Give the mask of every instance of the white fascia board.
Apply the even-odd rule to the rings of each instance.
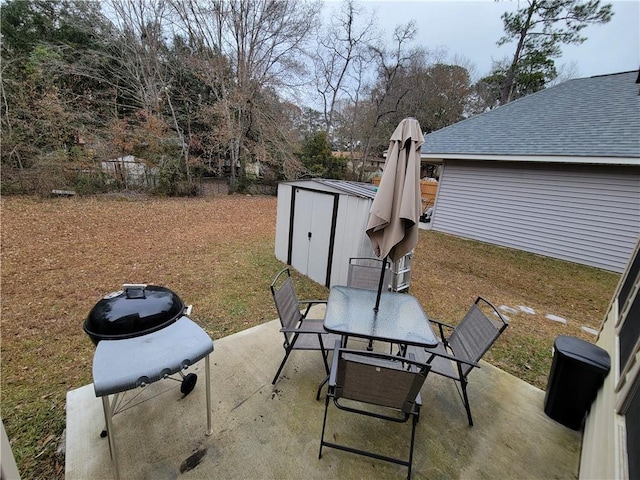
[[[581,164],[604,165],[613,165],[640,166],[640,158],[630,157],[586,157],[564,156],[544,156],[538,155],[516,156],[492,155],[466,154],[427,154],[421,153],[421,161],[431,161],[435,163],[440,163],[444,160],[470,160],[493,161],[527,162],[546,163],[560,163]]]

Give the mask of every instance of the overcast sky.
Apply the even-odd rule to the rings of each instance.
[[[379,1],[361,0],[367,9],[377,9],[380,26],[385,30],[389,43],[395,26],[415,19],[418,26],[418,43],[432,50],[442,46],[447,49],[449,61],[456,55],[464,57],[475,66],[474,81],[490,72],[492,63],[513,55],[515,47],[513,43],[498,47],[496,43],[503,33],[502,13],[508,10],[516,10],[523,1],[507,0],[496,2],[492,0],[441,0]],[[582,32],[588,39],[580,46],[563,46],[563,56],[555,60],[558,70],[565,64],[574,64],[574,78],[636,70],[640,64],[640,1],[636,0],[609,1],[613,6],[614,17],[608,24],[588,26]],[[325,8],[332,9],[339,5],[337,1],[328,1]]]

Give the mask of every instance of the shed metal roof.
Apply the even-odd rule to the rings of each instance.
[[[303,179],[285,182],[282,183],[297,186],[303,188],[309,188],[335,193],[343,193],[364,198],[374,199],[377,191],[377,186],[370,183],[331,179],[314,178],[312,179]]]
[[[563,157],[569,161],[581,162],[578,157],[617,157],[631,159],[629,163],[640,165],[640,133],[640,86],[637,82],[638,71],[570,80],[558,85],[527,96],[485,113],[470,118],[426,135],[422,148],[423,157],[436,158],[440,155],[447,158],[456,155],[460,158],[485,155],[492,156],[546,156]]]
[[[332,187],[350,194],[373,199],[375,196],[377,190],[377,186],[370,183],[366,183],[350,181],[329,179],[315,179],[316,182]]]

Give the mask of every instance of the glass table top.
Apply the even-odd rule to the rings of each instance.
[[[437,345],[438,341],[420,304],[416,298],[406,293],[388,292],[382,292],[378,312],[374,311],[377,291],[360,289],[343,286],[335,286],[331,288],[327,303],[324,326],[328,332],[344,335],[386,341],[394,343],[432,347]]]

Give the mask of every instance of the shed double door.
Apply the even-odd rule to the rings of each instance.
[[[328,286],[330,275],[331,260],[333,247],[332,232],[335,228],[335,214],[338,198],[334,194],[295,188],[292,203],[292,223],[290,245],[290,263],[295,269],[321,284]]]

